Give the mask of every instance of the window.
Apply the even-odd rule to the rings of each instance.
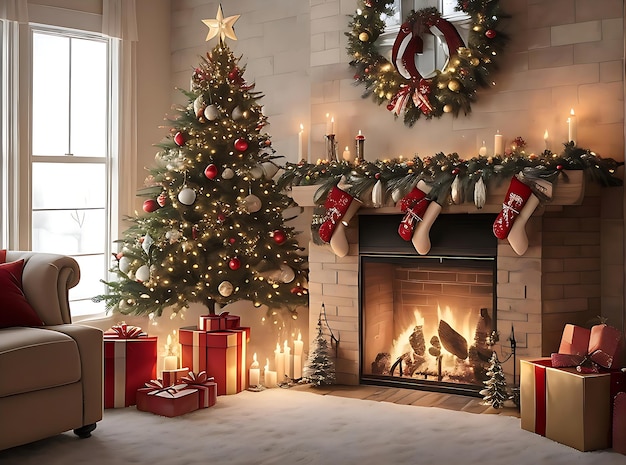
[[[36,251],[64,253],[73,256],[82,268],[80,284],[69,292],[74,316],[102,311],[91,301],[92,297],[103,292],[103,285],[99,280],[105,277],[110,263],[110,235],[112,168],[111,144],[113,123],[112,113],[114,93],[111,84],[111,59],[114,51],[110,39],[65,30],[32,28],[31,32],[32,44],[31,129],[31,250]]]

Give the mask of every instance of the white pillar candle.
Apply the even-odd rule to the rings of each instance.
[[[164,362],[163,369],[166,370],[174,370],[178,369],[178,357],[174,355],[169,355],[164,357]]]
[[[480,156],[486,156],[487,152],[487,150],[486,145],[484,140],[482,143],[482,146],[480,147],[478,152]]]
[[[503,137],[498,130],[494,137],[494,156],[503,155],[504,151],[504,148]]]
[[[276,381],[276,371],[270,371],[269,368],[269,359],[266,359],[266,364],[264,368],[264,383],[265,387],[271,388],[276,386],[277,382]]]
[[[332,129],[331,125],[330,114],[328,113],[326,113],[326,135],[332,134],[331,133]]]
[[[260,371],[259,364],[257,360],[257,355],[255,352],[253,356],[253,361],[250,366],[249,371],[249,386],[256,386],[260,384]]]
[[[281,346],[277,343],[275,352],[275,362],[276,374],[278,382],[284,382],[284,366],[285,364],[284,359],[284,355],[281,351]]]
[[[296,380],[302,378],[302,356],[300,355],[293,355],[293,379]]]
[[[291,349],[288,345],[286,339],[284,342],[284,354],[283,352],[284,360],[284,367],[285,375],[290,378],[292,377],[291,360]]]
[[[547,128],[544,133],[544,140],[545,150],[549,150],[549,136]]]
[[[346,162],[350,162],[351,160],[351,153],[348,146],[346,146],[344,151],[343,152],[343,158]]]
[[[300,129],[298,133],[298,161],[304,160],[303,159],[303,135],[304,129],[303,124],[300,124]]]
[[[301,333],[299,331],[298,338],[298,339],[294,341],[294,355],[298,355],[301,356],[303,352],[303,342],[301,337]]]
[[[577,121],[575,113],[573,107],[570,111],[570,115],[567,121],[568,121],[568,141],[570,142],[574,142],[574,146],[576,144],[577,132]]]

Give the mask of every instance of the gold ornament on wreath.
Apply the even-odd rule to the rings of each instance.
[[[405,124],[411,128],[421,116],[428,119],[441,117],[445,113],[452,113],[456,118],[460,113],[469,114],[479,88],[486,88],[494,85],[492,75],[496,67],[496,61],[507,40],[506,35],[498,29],[502,14],[498,0],[459,0],[455,9],[457,13],[468,18],[469,26],[467,34],[461,34],[452,22],[444,18],[437,8],[431,7],[412,11],[402,23],[393,43],[389,59],[382,55],[380,50],[383,45],[376,42],[385,32],[385,16],[390,17],[394,15],[393,1],[381,0],[359,0],[358,7],[349,24],[351,31],[346,33],[348,40],[347,51],[353,57],[349,65],[355,69],[355,84],[366,86],[362,97],[370,97],[379,105],[384,104],[396,118],[402,115]],[[426,73],[420,67],[419,60],[424,51],[425,38],[433,36],[447,59],[444,65]]]

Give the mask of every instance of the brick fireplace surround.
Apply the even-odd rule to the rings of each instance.
[[[566,189],[578,189],[578,193],[565,202],[570,205],[558,205],[557,190],[553,202],[537,209],[526,225],[530,246],[523,256],[516,255],[507,241],[499,241],[497,249],[497,317],[502,347],[496,346],[495,350],[507,352],[510,327],[514,324],[518,359],[546,356],[557,350],[563,327],[566,323],[583,325],[599,315],[616,318],[615,326],[622,327],[622,285],[623,279],[621,209],[623,188],[604,188],[583,182],[582,172],[574,172]],[[359,384],[359,299],[358,214],[346,228],[351,250],[346,257],[338,258],[329,247],[309,243],[310,279],[309,283],[310,299],[309,325],[311,341],[315,337],[318,315],[324,303],[329,324],[339,340],[336,363],[337,383],[351,385]],[[488,189],[487,205],[480,211],[470,204],[444,206],[442,213],[496,213],[500,211],[502,199],[507,186]],[[294,187],[293,197],[309,216],[312,211],[312,195],[316,186]],[[365,203],[359,214],[398,214],[399,210],[391,205],[375,209]],[[512,359],[503,366],[510,383],[513,370]]]

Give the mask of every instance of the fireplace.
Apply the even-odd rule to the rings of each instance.
[[[396,215],[368,217],[360,216],[359,259],[360,321],[360,382],[364,384],[390,385],[473,395],[483,388],[491,352],[488,337],[497,328],[496,307],[496,264],[497,242],[489,232],[494,219],[493,215],[441,216],[431,234],[435,238],[428,256],[419,256],[409,243],[395,240],[397,228],[401,218]]]

